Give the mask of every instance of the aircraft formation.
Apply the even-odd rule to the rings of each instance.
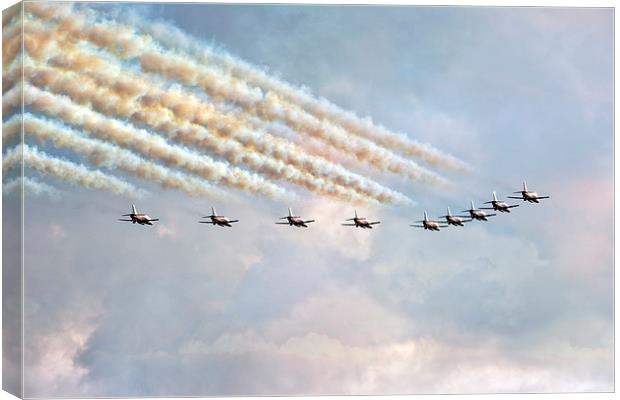
[[[449,206],[446,215],[438,217],[443,220],[435,220],[429,219],[428,214],[424,210],[424,218],[409,226],[432,231],[436,231],[449,226],[464,226],[464,223],[475,220],[488,222],[488,218],[498,215],[495,213],[488,213],[483,210],[492,210],[501,213],[511,213],[510,209],[520,206],[516,204],[510,205],[502,200],[498,200],[496,192],[492,193],[492,200],[483,203],[491,206],[476,208],[472,200],[470,209],[461,211],[469,215],[453,215]],[[292,209],[288,207],[288,215],[280,218],[274,224],[308,228],[308,223],[317,222],[313,219],[305,220],[300,216],[294,215]],[[512,192],[521,196],[507,196],[507,198],[521,200],[531,203],[538,203],[543,199],[547,199],[551,196],[541,196],[537,192],[528,190],[526,181],[523,181],[523,190]],[[137,212],[136,205],[132,205],[132,212],[121,216],[131,218],[118,220],[143,225],[153,225],[152,223],[160,220],[156,218],[152,218],[146,214]],[[201,217],[208,220],[201,220],[197,222],[225,227],[232,227],[231,224],[239,222],[239,220],[231,220],[222,215],[218,215],[214,207],[211,207],[211,215]],[[373,225],[380,224],[380,221],[370,221],[364,217],[359,217],[355,209],[353,218],[346,219],[342,226],[349,226],[364,229],[372,229]]]

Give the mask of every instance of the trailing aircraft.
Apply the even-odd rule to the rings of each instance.
[[[543,199],[547,199],[551,197],[549,196],[539,196],[537,192],[531,191],[528,190],[527,185],[525,181],[523,181],[523,190],[514,192],[513,193],[517,194],[517,193],[521,194],[521,197],[509,196],[508,197],[508,198],[515,199],[520,199],[528,202],[535,203],[539,203],[539,200]]]
[[[463,210],[463,212],[469,212],[471,219],[479,220],[484,221],[488,221],[487,217],[491,217],[497,215],[495,214],[488,214],[483,211],[479,209],[475,208],[473,200],[471,202],[471,209],[467,210]]]
[[[497,199],[496,193],[494,190],[493,195],[493,199],[494,200],[485,202],[484,204],[492,204],[492,207],[480,207],[480,209],[485,210],[493,210],[506,213],[510,213],[510,208],[518,207],[520,205],[509,205],[505,202]]]
[[[447,207],[447,215],[445,215],[439,218],[445,218],[448,225],[460,226],[464,226],[463,223],[471,221],[472,219],[468,217],[462,216],[456,216],[452,215],[450,208],[451,207]]]
[[[230,220],[226,217],[221,215],[218,215],[214,207],[211,207],[212,211],[212,214],[201,218],[210,218],[210,221],[199,221],[197,222],[202,223],[216,225],[224,227],[232,227],[231,223],[235,223],[240,221],[238,220]]]
[[[291,209],[292,208],[288,208],[289,213],[288,216],[282,217],[279,219],[282,220],[286,219],[288,221],[286,222],[275,222],[275,224],[290,225],[290,226],[303,227],[307,228],[309,226],[305,225],[309,223],[315,222],[315,220],[304,220],[299,216],[294,216]]]
[[[133,224],[137,223],[141,225],[153,225],[152,222],[159,221],[159,219],[154,219],[150,218],[147,214],[139,213],[138,212],[135,205],[132,204],[132,213],[123,215],[121,216],[128,217],[132,219],[119,219],[119,221],[132,222]]]
[[[379,224],[380,224],[380,221],[369,222],[365,217],[358,217],[356,210],[355,211],[355,217],[353,218],[348,219],[345,221],[354,221],[354,223],[345,224],[341,224],[341,225],[346,226],[350,226],[359,227],[365,229],[372,229],[372,225]]]
[[[443,227],[447,227],[448,225],[449,224],[444,224],[437,221],[431,220],[428,219],[427,213],[428,212],[424,211],[424,219],[420,221],[416,221],[414,222],[421,223],[423,224],[421,225],[409,225],[413,227],[423,228],[426,230],[434,231],[438,231]]]

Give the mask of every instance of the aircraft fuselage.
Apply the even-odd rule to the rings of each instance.
[[[526,201],[534,203],[539,203],[539,196],[537,192],[525,191],[520,192],[522,193],[523,200]]]
[[[446,220],[449,225],[460,226],[464,226],[463,223],[463,219],[459,217],[452,216],[448,216],[447,215]]]
[[[373,229],[372,226],[366,218],[354,218],[353,220],[355,224],[356,227],[359,227],[365,229]]]
[[[301,217],[295,216],[290,216],[288,217],[287,217],[289,224],[289,225],[299,227],[308,227],[304,221]]]
[[[438,223],[434,221],[423,221],[423,225],[425,230],[438,231],[440,230],[440,227]]]
[[[221,216],[210,216],[212,224],[215,225],[221,226],[232,227],[232,224],[231,226],[230,221],[227,217]]]
[[[492,201],[491,204],[492,202],[493,209],[500,212],[504,212],[509,213],[511,212],[510,209],[509,205],[503,201]]]
[[[137,223],[141,225],[153,225],[150,220],[152,219],[147,215],[145,214],[130,214],[130,218],[132,219],[132,223]]]
[[[469,210],[470,215],[472,219],[480,220],[484,221],[488,221],[487,216],[485,212],[481,210]]]

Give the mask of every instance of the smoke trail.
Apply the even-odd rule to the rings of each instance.
[[[94,79],[43,67],[34,68],[27,63],[25,67],[26,73],[36,85],[45,87],[55,92],[69,94],[74,101],[92,105],[97,109],[110,115],[120,115],[154,127],[187,144],[206,148],[223,157],[233,164],[244,163],[256,171],[277,179],[285,179],[312,191],[350,201],[372,201],[410,203],[404,195],[390,190],[323,159],[307,155],[303,149],[287,141],[264,132],[254,131],[235,119],[214,110],[212,106],[201,102],[194,96],[172,90],[165,92],[138,77],[104,65]],[[98,83],[113,86],[107,89],[97,86],[94,80]],[[63,65],[73,64],[64,57]],[[209,126],[215,135],[201,125]],[[132,98],[141,98],[140,103]],[[158,104],[167,107],[162,109]]]
[[[49,156],[41,152],[37,148],[23,144],[15,147],[7,151],[3,157],[3,171],[5,172],[10,169],[19,166],[22,162],[27,166],[41,173],[59,178],[69,183],[91,189],[102,190],[108,191],[118,195],[128,196],[132,198],[141,197],[146,193],[127,182],[113,176],[97,171],[89,170],[85,166],[68,161]]]
[[[64,96],[57,96],[26,84],[24,88],[24,102],[30,106],[52,117],[58,117],[73,125],[78,126],[102,139],[111,141],[121,146],[129,147],[147,157],[152,157],[160,160],[169,166],[179,167],[213,182],[221,183],[228,186],[261,194],[276,198],[290,199],[293,195],[284,189],[263,179],[259,176],[231,166],[225,163],[216,161],[205,155],[198,154],[182,147],[169,144],[165,139],[161,137],[117,120],[108,118],[83,106],[76,105]],[[15,105],[15,99],[19,97],[19,92],[13,89],[4,96],[7,106]]]
[[[53,199],[60,199],[60,192],[53,187],[30,177],[19,177],[2,183],[2,190],[4,195],[16,194],[21,195],[23,186],[24,194],[38,196],[46,195]]]
[[[31,114],[25,113],[23,120],[24,131],[42,142],[51,142],[55,147],[71,149],[98,167],[105,167],[111,169],[118,169],[136,176],[145,180],[155,182],[165,188],[179,190],[193,196],[202,196],[223,198],[224,194],[216,188],[204,181],[178,172],[171,171],[150,161],[142,159],[128,150],[119,148],[108,143],[95,139],[84,138],[77,132],[50,121],[35,117]],[[9,127],[21,124],[21,119],[13,117],[2,126]]]
[[[281,97],[283,101],[291,102],[319,119],[329,120],[339,125],[349,132],[372,141],[391,150],[399,152],[403,155],[417,157],[430,165],[468,172],[470,168],[466,163],[427,144],[420,143],[407,137],[405,134],[392,132],[382,126],[374,124],[369,117],[361,118],[351,112],[342,109],[323,98],[317,98],[312,95],[307,88],[297,88],[269,74],[264,70],[221,50],[216,49],[189,36],[177,28],[161,22],[146,21],[139,16],[133,14],[123,16],[130,25],[134,26],[152,37],[165,47],[178,49],[190,55],[200,64],[211,64],[216,66],[236,78],[257,86],[267,92],[272,92]]]
[[[61,13],[56,13],[37,3],[28,3],[28,10],[42,18],[48,18],[51,13],[59,22],[56,32],[76,40],[85,40],[104,48],[125,59],[137,59],[145,71],[159,74],[187,85],[201,87],[211,98],[221,101],[233,101],[247,112],[270,121],[281,120],[299,132],[321,139],[326,143],[342,151],[353,153],[360,162],[367,163],[378,169],[399,174],[415,180],[428,178],[434,180],[435,176],[412,161],[403,158],[365,138],[350,135],[343,129],[326,121],[321,121],[295,105],[282,101],[277,94],[270,92],[263,96],[261,89],[250,87],[244,82],[212,68],[205,68],[190,58],[172,51],[166,51],[155,45],[149,36],[135,34],[133,28],[111,23],[97,23],[80,14],[72,14],[71,18]]]

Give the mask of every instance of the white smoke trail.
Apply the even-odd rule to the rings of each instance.
[[[2,183],[2,190],[4,195],[10,195],[14,194],[21,195],[23,187],[24,194],[27,195],[41,196],[45,195],[53,199],[60,199],[60,192],[55,188],[34,178],[26,177],[19,177]]]
[[[338,126],[318,119],[295,105],[282,100],[276,93],[268,92],[265,96],[260,89],[248,86],[246,82],[230,76],[216,69],[204,67],[188,57],[173,51],[167,51],[153,43],[150,36],[136,34],[132,27],[118,25],[111,22],[99,23],[83,14],[56,12],[38,3],[28,3],[28,9],[41,18],[57,18],[59,24],[56,29],[56,33],[77,40],[85,40],[104,48],[125,59],[136,59],[145,71],[159,74],[187,85],[201,87],[211,98],[221,101],[233,101],[251,115],[258,115],[269,121],[282,120],[298,132],[319,138],[329,145],[342,151],[353,153],[360,162],[368,163],[375,168],[399,174],[416,180],[425,178],[430,173],[414,162],[403,158],[365,138],[349,134]]]
[[[147,21],[136,14],[132,13],[123,16],[126,21],[152,37],[164,47],[177,49],[192,56],[197,63],[214,65],[236,78],[257,86],[267,92],[272,92],[281,97],[283,101],[291,102],[319,119],[332,121],[345,129],[349,132],[372,141],[391,150],[399,152],[404,155],[416,157],[431,165],[456,170],[467,171],[471,169],[467,164],[453,156],[442,152],[429,145],[408,138],[405,134],[392,132],[382,126],[374,124],[370,117],[361,118],[351,112],[344,110],[323,98],[317,98],[310,93],[308,89],[295,87],[269,74],[264,70],[228,53],[201,42],[195,38],[191,37],[175,27],[162,22]]]
[[[133,198],[138,198],[144,196],[146,192],[137,188],[131,184],[118,178],[99,171],[90,170],[83,165],[49,156],[33,147],[23,144],[15,147],[7,151],[3,156],[3,172],[19,166],[23,161],[24,165],[46,175],[50,175],[61,179],[69,183],[91,189],[102,190],[108,191],[118,195],[127,196]]]
[[[410,201],[403,195],[390,190],[319,157],[310,156],[301,148],[265,132],[251,130],[241,122],[218,112],[192,95],[170,89],[166,92],[141,78],[106,65],[98,71],[94,80],[74,73],[64,73],[56,69],[32,66],[27,61],[24,73],[36,84],[54,92],[66,94],[79,103],[92,105],[96,109],[107,114],[129,118],[153,127],[186,144],[205,148],[225,158],[233,164],[244,163],[256,171],[277,179],[284,179],[312,191],[350,201],[375,201],[395,203],[406,203]],[[65,58],[62,62],[66,67],[68,62],[76,66]],[[113,87],[99,87],[98,83]],[[210,126],[209,131],[203,126]]]
[[[48,142],[52,143],[55,147],[71,149],[98,167],[121,170],[145,180],[157,183],[165,188],[182,191],[192,196],[199,196],[224,198],[224,194],[218,189],[204,181],[169,169],[143,159],[128,150],[119,148],[108,143],[95,139],[85,138],[78,132],[51,121],[42,119],[27,113],[23,117],[23,129],[26,134],[34,137],[43,143]],[[14,131],[11,125],[21,125],[22,121],[19,116],[15,116],[2,125],[10,132]]]
[[[131,148],[147,157],[160,160],[169,166],[177,167],[202,177],[212,182],[217,182],[235,188],[265,195],[278,199],[289,199],[294,196],[284,189],[266,180],[259,176],[231,166],[225,163],[216,161],[206,155],[202,155],[183,147],[169,144],[164,138],[115,119],[108,118],[86,107],[72,103],[67,97],[55,95],[41,90],[26,83],[23,89],[24,103],[52,117],[58,117],[71,124],[79,127],[103,140],[110,141],[118,145]],[[7,106],[16,106],[16,100],[21,101],[21,92],[15,88],[4,95]]]

